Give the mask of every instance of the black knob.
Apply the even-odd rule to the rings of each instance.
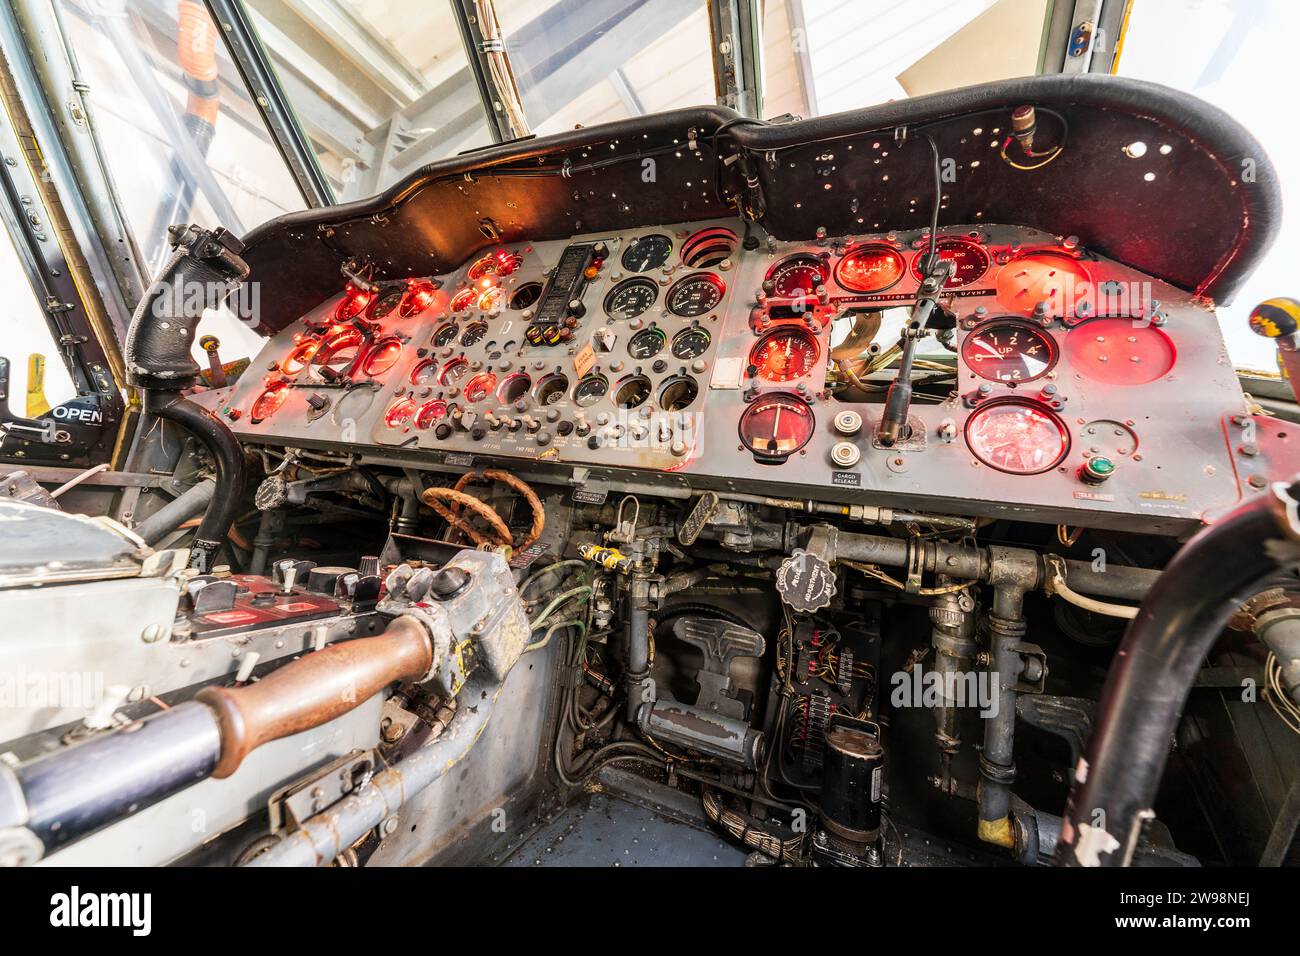
[[[586,308],[581,299],[574,298],[568,304],[568,312],[572,317],[580,318],[584,316],[586,312]]]
[[[608,256],[608,247],[606,243],[602,241],[599,241],[593,247],[593,253],[595,258],[604,259]]]
[[[435,429],[435,437],[441,440],[447,439],[453,432],[453,427],[449,424],[444,422],[438,425]]]
[[[451,599],[466,589],[470,585],[471,575],[465,569],[457,567],[445,567],[436,572],[430,586],[429,593],[435,600],[444,601]]]

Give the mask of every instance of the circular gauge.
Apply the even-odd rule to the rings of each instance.
[[[502,381],[497,391],[497,399],[502,404],[511,404],[525,397],[528,393],[531,386],[531,377],[525,373],[519,372],[508,376]]]
[[[791,393],[773,392],[760,398],[750,405],[741,416],[738,427],[741,443],[760,460],[770,462],[782,461],[804,447],[813,435],[814,419],[812,410],[806,402]]]
[[[376,297],[369,309],[367,317],[371,322],[378,322],[393,313],[401,305],[406,294],[405,287],[392,287]]]
[[[694,326],[678,332],[672,343],[671,354],[680,359],[689,359],[697,357],[705,353],[711,344],[711,337],[709,332],[702,327]]]
[[[467,288],[459,291],[452,299],[450,305],[451,312],[459,312],[467,310],[473,307],[477,302],[479,295],[479,290],[472,288]]]
[[[950,237],[938,239],[936,243],[936,253],[941,260],[952,260],[956,265],[956,270],[945,283],[945,288],[956,288],[965,286],[981,278],[989,268],[990,257],[983,247],[969,240],[961,238]],[[928,243],[912,260],[912,275],[920,282],[923,278],[922,270],[924,259],[929,253]]]
[[[395,337],[390,337],[381,340],[372,347],[363,362],[362,367],[364,374],[372,377],[380,375],[391,369],[398,360],[401,354],[403,346],[401,340]]]
[[[879,244],[871,244],[852,249],[840,260],[835,269],[835,280],[845,290],[857,293],[875,293],[890,288],[900,280],[906,270],[905,260],[899,252],[890,246]]]
[[[316,354],[321,344],[317,339],[306,339],[295,346],[281,363],[280,370],[287,375],[296,375],[309,365]]]
[[[341,321],[349,320],[361,314],[371,303],[374,295],[363,290],[356,289],[349,285],[335,310],[335,318]]]
[[[521,285],[512,292],[509,299],[509,308],[513,310],[521,310],[527,308],[537,302],[542,292],[542,284],[537,282],[531,282]]]
[[[651,358],[662,350],[667,340],[667,335],[661,330],[653,326],[640,331],[628,341],[628,353],[632,358],[640,360]]]
[[[458,356],[445,365],[438,376],[438,383],[443,386],[456,387],[469,371],[468,361],[462,356]]]
[[[607,395],[609,388],[608,380],[603,376],[598,374],[585,376],[577,384],[574,391],[574,402],[581,407],[589,407]]]
[[[488,330],[488,326],[482,322],[476,322],[469,325],[465,330],[460,340],[460,345],[467,347],[477,344],[484,336]]]
[[[411,386],[430,386],[436,383],[438,366],[437,361],[431,358],[426,358],[421,361],[412,369],[409,379]]]
[[[415,399],[408,396],[395,401],[385,413],[384,421],[388,428],[395,428],[407,426],[417,411],[417,403]]]
[[[330,418],[334,424],[342,426],[350,421],[354,423],[371,408],[377,393],[369,384],[357,384],[347,389],[335,404]]]
[[[494,314],[499,312],[505,307],[506,292],[500,287],[494,286],[487,289],[479,296],[477,305],[481,311]]]
[[[497,387],[497,378],[495,374],[487,372],[476,375],[468,381],[464,387],[463,394],[466,401],[472,403],[479,402],[491,395]]]
[[[667,379],[660,388],[658,400],[660,406],[664,411],[671,412],[684,410],[692,404],[698,396],[699,388],[698,384],[694,378],[688,375],[680,375]]]
[[[631,278],[620,283],[609,292],[604,301],[604,309],[607,315],[613,318],[631,319],[641,315],[653,305],[658,296],[658,288],[655,282],[646,278]]]
[[[420,429],[427,429],[436,421],[444,417],[447,412],[447,406],[445,402],[436,399],[427,402],[420,407],[415,419],[415,428]]]
[[[725,292],[726,286],[722,279],[711,273],[695,273],[679,280],[669,288],[666,298],[666,304],[669,311],[676,315],[684,317],[695,317],[708,312],[719,305]]]
[[[699,231],[687,239],[682,245],[681,256],[682,262],[689,268],[711,268],[719,265],[731,256],[738,242],[738,237],[733,231],[725,227],[711,227]]]
[[[667,261],[673,249],[673,244],[670,237],[659,233],[631,239],[621,258],[622,267],[630,272],[643,272],[663,266]]]
[[[1031,314],[1038,302],[1047,302],[1049,315],[1074,315],[1074,308],[1082,301],[1091,300],[1091,281],[1088,273],[1080,262],[1064,254],[1046,252],[1026,254],[1010,261],[999,270],[996,280],[997,300],[1004,308],[1025,314]]]
[[[254,401],[250,410],[250,419],[253,424],[259,423],[279,410],[290,395],[290,386],[283,382],[276,382],[267,387]]]
[[[984,325],[966,335],[961,346],[962,359],[968,368],[977,375],[988,380],[1011,383],[1032,381],[1041,377],[1051,370],[1057,361],[1058,353],[1054,340],[1046,333],[1025,323],[996,321]]]
[[[436,288],[431,282],[413,280],[409,284],[404,294],[399,310],[399,315],[403,318],[410,318],[422,312],[432,304],[435,298]]]
[[[818,287],[823,286],[829,278],[830,272],[827,263],[818,256],[808,255],[796,255],[775,265],[766,275],[766,281],[772,283],[772,294],[781,298],[806,299],[814,296]]]
[[[652,389],[651,383],[648,377],[634,374],[625,377],[618,383],[614,396],[615,405],[626,410],[638,407],[650,397]]]
[[[555,372],[544,377],[537,385],[535,396],[538,403],[545,406],[556,404],[562,401],[568,388],[568,379],[563,373]]]
[[[1144,385],[1162,377],[1172,370],[1176,361],[1176,349],[1171,339],[1160,329],[1152,325],[1140,325],[1131,319],[1100,318],[1075,326],[1065,337],[1065,353],[1074,370],[1096,381],[1119,386]]]
[[[470,281],[477,281],[489,276],[508,276],[514,273],[522,263],[522,258],[516,254],[503,250],[484,255],[470,266],[467,274]]]
[[[460,332],[459,327],[453,323],[449,323],[443,325],[436,330],[432,339],[432,345],[439,347],[446,346],[455,342]]]
[[[311,364],[323,374],[329,374],[337,377],[348,374],[357,361],[363,342],[363,335],[357,329],[345,329],[327,338],[317,350]]]
[[[1003,472],[1020,475],[1038,474],[1052,469],[1062,461],[1069,449],[1069,437],[1065,425],[1052,413],[1036,405],[1013,401],[999,401],[980,406],[967,420],[965,428],[966,442],[973,454],[984,464]]]
[[[749,358],[749,364],[757,369],[757,375],[765,380],[779,382],[791,381],[809,373],[815,367],[821,351],[815,337],[805,329],[793,327],[768,332],[752,347]]]

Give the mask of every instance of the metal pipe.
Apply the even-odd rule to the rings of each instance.
[[[203,479],[144,519],[135,526],[134,531],[148,544],[152,545],[161,540],[167,535],[178,529],[180,525],[204,511],[209,506],[217,483],[212,479]]]
[[[378,774],[367,784],[324,811],[306,820],[298,829],[265,852],[251,859],[247,866],[320,866],[329,864],[370,830],[381,825],[404,805],[454,768],[470,751],[489,721],[502,685],[494,685],[485,677],[471,677],[459,696],[474,705],[461,707],[443,735],[388,769]]]
[[[1059,866],[1122,866],[1130,863],[1144,822],[1154,815],[1151,809],[1183,705],[1205,657],[1233,613],[1282,567],[1300,560],[1300,484],[1279,484],[1192,538],[1174,558],[1147,597],[1114,658],[1097,710],[1097,719],[1084,758],[1076,770],[1056,858]]]
[[[1025,632],[1023,613],[1023,590],[1014,586],[997,586],[994,591],[994,603],[989,617],[990,651],[989,675],[996,681],[997,711],[984,719],[984,743],[980,758],[979,813],[978,834],[981,840],[1011,849],[1016,847],[1015,827],[1011,818],[1012,788],[1016,774],[1013,752],[1016,715],[1016,686],[1020,680],[1024,665],[1019,651]]]

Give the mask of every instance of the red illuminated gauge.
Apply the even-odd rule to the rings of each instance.
[[[378,322],[392,314],[401,304],[406,294],[405,287],[395,287],[387,290],[375,298],[368,311],[367,317],[370,322]]]
[[[820,352],[816,338],[807,330],[800,328],[776,329],[764,335],[751,350],[748,363],[757,369],[757,375],[767,381],[784,382],[799,378],[809,373],[816,365]]]
[[[472,403],[478,402],[490,396],[495,391],[497,384],[497,378],[495,374],[486,372],[474,376],[465,385],[463,394],[466,401]]]
[[[326,338],[317,350],[312,361],[313,367],[326,377],[338,377],[348,375],[358,359],[363,342],[363,335],[357,329],[343,329]]]
[[[287,375],[296,375],[310,364],[321,344],[317,339],[307,339],[298,344],[281,363],[280,370]]]
[[[415,427],[422,430],[429,428],[432,424],[446,415],[448,407],[444,401],[434,399],[421,406],[415,420]]]
[[[769,294],[785,299],[805,299],[815,296],[817,288],[826,284],[830,274],[829,265],[819,257],[811,255],[796,255],[777,264],[767,273],[765,283],[771,283]]]
[[[494,286],[487,289],[479,296],[477,304],[481,311],[494,314],[502,310],[505,304],[505,292],[502,288]]]
[[[683,243],[681,251],[681,260],[688,268],[699,269],[711,268],[719,265],[731,256],[738,242],[738,237],[733,231],[725,227],[710,227],[695,233]]]
[[[936,243],[936,253],[941,260],[950,260],[956,263],[956,272],[945,282],[945,288],[955,288],[965,286],[981,278],[989,268],[990,260],[988,253],[979,245],[966,239],[949,237],[938,239]],[[928,242],[912,260],[912,275],[919,281],[923,280],[922,268],[925,258],[929,253]]]
[[[479,290],[472,288],[467,288],[459,291],[452,299],[450,305],[451,311],[456,312],[464,311],[473,307],[477,302],[479,295]]]
[[[1176,349],[1169,337],[1157,327],[1128,318],[1100,318],[1078,325],[1067,334],[1065,341],[1065,353],[1074,370],[1087,377],[1111,385],[1132,386],[1150,383],[1170,373],[1176,361]]]
[[[345,290],[344,295],[336,308],[335,318],[341,321],[345,321],[360,315],[371,304],[373,297],[371,293],[349,286]]]
[[[879,244],[873,244],[858,247],[849,251],[838,263],[834,273],[836,282],[845,290],[858,293],[875,293],[890,288],[900,280],[906,270],[905,260],[899,252],[890,246]]]
[[[405,397],[397,400],[389,408],[385,414],[385,424],[390,428],[397,428],[409,425],[417,409],[417,403],[415,399],[410,397]]]
[[[722,279],[711,273],[695,273],[679,280],[670,287],[666,296],[666,306],[671,313],[684,317],[695,317],[710,311],[718,306],[725,292],[726,286]]]
[[[380,340],[371,348],[362,364],[363,373],[372,377],[381,375],[391,369],[398,360],[402,351],[402,343],[397,337],[389,337]]]
[[[741,442],[761,463],[780,463],[804,447],[811,438],[814,428],[814,418],[810,405],[791,393],[777,392],[761,397],[747,408],[739,420],[739,434]]]
[[[1082,264],[1073,258],[1059,253],[1043,252],[1026,254],[1010,261],[999,270],[996,281],[998,303],[1004,308],[1029,315],[1039,302],[1046,302],[1049,314],[1054,316],[1071,315],[1080,301],[1092,301],[1090,276]]]
[[[495,276],[504,277],[513,274],[522,263],[521,257],[516,254],[502,250],[497,252],[486,254],[476,261],[468,270],[468,278],[472,281],[478,281],[487,277]]]
[[[1069,450],[1069,437],[1066,428],[1055,415],[1038,406],[1014,401],[998,401],[981,406],[968,418],[965,429],[966,442],[973,453],[984,464],[1003,472],[1020,475],[1034,475],[1050,470],[1061,462]]]
[[[411,372],[409,379],[411,386],[432,386],[437,380],[438,365],[436,359],[426,358],[418,363]]]
[[[1058,355],[1055,343],[1049,335],[1025,323],[996,321],[982,326],[968,334],[962,342],[961,355],[966,367],[982,378],[1002,382],[1029,382],[1044,376],[1055,365]]]
[[[435,300],[436,290],[435,286],[430,282],[412,281],[407,287],[399,309],[399,315],[403,318],[410,318],[422,312],[431,306]]]
[[[277,382],[267,387],[253,402],[250,412],[250,421],[255,425],[273,414],[285,403],[290,393],[290,386],[283,382]]]
[[[457,386],[469,370],[468,362],[463,356],[459,356],[445,365],[437,377],[440,385],[451,387]]]

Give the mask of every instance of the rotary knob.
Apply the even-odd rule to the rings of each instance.
[[[776,577],[776,586],[782,601],[795,610],[805,614],[827,607],[836,592],[836,582],[834,572],[825,560],[801,549],[797,549],[779,566]]]

